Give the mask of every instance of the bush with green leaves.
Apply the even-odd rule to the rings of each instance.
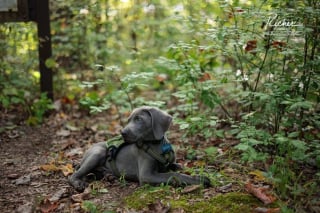
[[[134,72],[126,74],[123,73],[119,67],[115,66],[110,66],[106,67],[101,65],[96,65],[96,66],[100,73],[97,80],[88,82],[89,81],[82,82],[81,87],[86,88],[87,91],[84,97],[80,99],[80,104],[90,110],[90,113],[98,113],[108,109],[112,106],[115,106],[119,113],[132,110],[139,105],[146,103],[142,96],[139,98],[135,95],[140,89],[149,87],[148,82],[153,78],[153,73],[148,72],[144,72],[138,73]],[[161,103],[159,102],[155,102],[154,104]]]
[[[320,173],[315,171],[320,168],[320,133],[319,96],[320,81],[319,32],[320,2],[315,0],[283,1],[278,0],[228,1],[165,1],[120,1],[116,0],[104,1],[77,1],[50,1],[53,50],[54,55],[47,63],[55,72],[55,90],[61,96],[80,98],[80,105],[93,113],[106,110],[113,106],[117,107],[118,112],[127,111],[141,104],[168,105],[175,115],[176,121],[186,136],[200,135],[211,140],[215,137],[237,139],[240,143],[234,148],[241,153],[242,159],[245,163],[254,164],[262,162],[269,166],[265,169],[268,176],[275,184],[275,188],[281,196],[291,199],[293,203],[303,196],[312,194],[319,187]],[[8,23],[0,25],[0,84],[0,95],[1,109],[19,105],[28,106],[29,115],[41,118],[43,109],[49,105],[46,100],[33,101],[39,96],[35,84],[39,80],[36,49],[36,28],[32,23]],[[312,185],[304,179],[306,169],[312,170]],[[154,79],[163,74],[160,82]],[[40,113],[30,113],[32,108]],[[92,64],[103,64],[91,68]]]
[[[254,1],[250,4],[219,2],[220,11],[211,19],[209,25],[207,17],[193,17],[198,24],[193,40],[177,42],[170,46],[166,57],[160,57],[157,61],[162,70],[166,71],[175,82],[175,91],[172,95],[180,101],[178,106],[179,116],[183,118],[179,123],[181,128],[186,130],[191,134],[201,134],[211,138],[214,134],[214,124],[221,122],[223,113],[229,124],[229,129],[226,134],[232,135],[241,141],[235,148],[242,152],[242,159],[246,162],[273,162],[273,166],[269,170],[279,192],[283,197],[292,196],[293,191],[283,188],[282,184],[294,188],[300,180],[300,166],[311,167],[315,166],[319,168],[319,158],[314,158],[319,152],[319,147],[315,145],[320,142],[319,107],[320,68],[319,47],[319,19],[320,3],[315,1]],[[296,200],[307,191],[302,190],[299,195],[294,191]],[[315,175],[319,181],[320,172]]]

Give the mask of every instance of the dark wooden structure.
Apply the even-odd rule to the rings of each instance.
[[[41,92],[45,92],[49,98],[53,100],[53,89],[52,70],[45,65],[46,60],[52,56],[51,39],[50,29],[49,8],[49,0],[0,0],[0,22],[18,22],[22,21],[25,22],[29,21],[33,21],[37,23],[38,37],[39,66],[40,72],[40,84]]]

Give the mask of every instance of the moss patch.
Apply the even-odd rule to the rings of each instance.
[[[235,192],[224,194],[219,194],[208,199],[203,198],[203,193],[200,192],[196,193],[186,194],[182,194],[179,189],[175,189],[170,187],[149,187],[144,187],[138,190],[131,195],[125,198],[125,205],[130,209],[140,210],[148,208],[148,206],[153,204],[160,200],[164,204],[170,203],[170,210],[182,209],[186,212],[200,212],[225,213],[223,212],[229,213],[236,212],[234,213],[245,212],[251,212],[255,207],[264,205],[258,200],[249,194]]]

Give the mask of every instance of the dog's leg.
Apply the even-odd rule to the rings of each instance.
[[[177,173],[171,172],[173,173],[163,173],[145,174],[141,177],[139,178],[140,184],[158,184],[165,183],[177,185],[196,185],[201,184],[207,187],[211,186],[210,180],[207,177],[203,176],[190,176],[185,174]]]
[[[87,187],[87,183],[84,180],[87,175],[92,172],[97,168],[104,165],[106,160],[107,154],[107,148],[104,142],[102,142],[94,145],[86,152],[77,171],[75,171],[73,175],[69,178],[69,182],[76,190],[81,192]]]
[[[172,183],[180,185],[186,184],[187,185],[203,184],[206,187],[211,186],[210,179],[204,176],[191,176],[184,174],[172,172],[165,173],[161,173],[157,172],[157,166],[155,161],[151,160],[145,160],[148,158],[140,158],[139,171],[139,180],[140,184],[151,184]]]

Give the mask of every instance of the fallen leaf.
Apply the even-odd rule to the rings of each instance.
[[[68,191],[67,188],[63,188],[61,189],[56,192],[55,193],[55,194],[48,199],[51,203],[59,201],[60,199],[67,196],[68,195]]]
[[[42,213],[56,212],[54,211],[57,209],[58,205],[58,203],[56,202],[51,203],[53,202],[51,202],[47,199],[45,199],[40,205],[40,209]]]
[[[104,188],[100,189],[98,189],[98,192],[101,193],[108,193],[109,192],[108,189]]]
[[[264,176],[263,172],[259,170],[255,170],[251,172],[249,172],[249,175],[253,175],[255,180],[260,181],[265,181],[266,179]]]
[[[280,51],[282,51],[285,46],[286,46],[286,42],[280,41],[273,41],[272,44],[273,47]]]
[[[31,176],[29,175],[25,175],[27,176],[23,176],[19,178],[16,180],[15,179],[15,184],[18,185],[26,185],[30,184],[31,180]]]
[[[77,194],[71,196],[71,199],[74,201],[72,202],[80,203],[84,200],[89,198],[91,194],[91,190],[90,187],[87,187],[84,192]]]
[[[202,74],[202,75],[198,80],[199,82],[203,82],[206,81],[211,80],[211,75],[208,73],[206,72]]]
[[[68,163],[70,164],[62,165],[61,164],[60,169],[65,177],[66,176],[67,176],[73,173],[74,171],[72,164]]]
[[[163,83],[164,82],[168,79],[168,75],[166,74],[159,74],[155,77],[158,82]]]
[[[79,129],[79,128],[69,123],[68,122],[65,126],[68,130],[73,131],[78,131]]]
[[[229,184],[222,186],[218,188],[217,189],[218,192],[223,192],[224,193],[229,192],[232,188],[232,183],[229,183]]]
[[[57,136],[66,137],[70,135],[70,131],[69,130],[65,130],[63,129],[56,132],[56,134]]]
[[[61,142],[60,145],[60,150],[64,150],[70,147],[75,144],[76,144],[77,141],[73,138],[68,138],[70,139]]]
[[[78,155],[82,155],[83,153],[83,152],[82,148],[78,148],[80,147],[76,148],[75,148],[71,150],[64,155],[67,157],[72,157]]]
[[[75,101],[72,99],[68,97],[65,96],[61,98],[61,102],[64,104],[74,104]]]
[[[265,204],[269,204],[273,203],[276,199],[275,197],[270,194],[269,194],[265,191],[267,190],[266,188],[258,187],[255,186],[249,182],[245,185],[245,188],[248,192],[252,194],[259,199]]]
[[[16,213],[32,213],[33,211],[33,204],[32,202],[28,202],[24,204],[19,206],[16,210]]]
[[[165,213],[169,212],[170,208],[170,205],[168,204],[164,204],[159,200],[155,201],[157,202],[148,205],[148,210],[143,212],[148,212],[152,213],[154,212],[161,213]]]
[[[245,52],[253,52],[253,49],[254,51],[257,47],[257,40],[249,40],[246,44],[244,50],[245,48]]]
[[[198,167],[202,167],[206,166],[206,162],[202,160],[199,160],[195,162],[194,165]]]
[[[61,100],[60,99],[55,101],[54,100],[53,107],[57,112],[61,110],[62,104]]]
[[[19,174],[14,173],[12,174],[7,175],[7,178],[10,179],[17,179],[19,176]]]
[[[202,187],[199,185],[189,185],[191,186],[186,186],[182,191],[183,194],[185,194],[193,192],[200,189]]]
[[[10,139],[14,139],[19,137],[20,136],[20,132],[15,130],[11,130],[13,131],[9,131],[7,134]]]
[[[41,165],[40,168],[41,170],[49,172],[52,171],[58,171],[61,169],[53,163],[52,163],[50,164]]]
[[[100,125],[96,124],[94,125],[93,125],[89,127],[93,132],[97,132],[99,126]]]

